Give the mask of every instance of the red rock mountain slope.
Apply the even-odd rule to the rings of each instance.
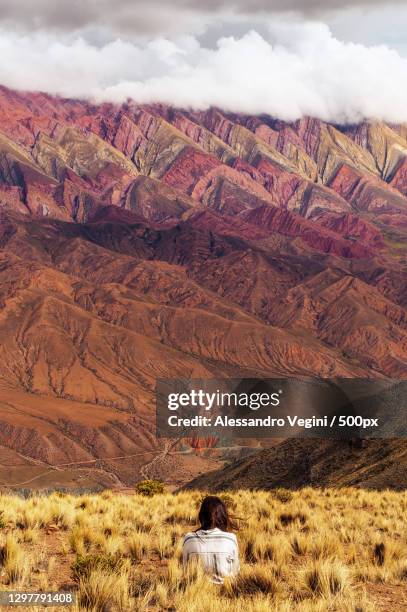
[[[3,452],[1,483],[6,485],[13,469],[16,483],[30,482],[51,465],[80,465],[82,481],[129,483],[140,478],[140,467],[158,457],[175,471],[183,460],[159,449],[153,435],[154,389],[156,377],[268,376],[289,375],[407,377],[407,127],[372,123],[342,127],[307,118],[290,125],[266,116],[237,116],[215,109],[197,113],[163,106],[99,105],[36,94],[23,94],[0,88],[0,438]],[[60,467],[60,481],[72,482],[66,468]]]

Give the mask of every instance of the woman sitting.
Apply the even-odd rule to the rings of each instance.
[[[236,535],[230,531],[233,527],[225,505],[219,497],[213,496],[207,496],[203,501],[198,516],[200,528],[194,532],[186,533],[183,544],[183,562],[185,566],[189,562],[199,560],[202,564],[206,573],[210,574],[214,582],[222,583],[224,577],[235,575],[239,570],[238,545]]]

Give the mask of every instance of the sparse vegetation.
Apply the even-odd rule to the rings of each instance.
[[[139,482],[136,486],[136,492],[145,496],[151,497],[155,495],[164,493],[165,487],[163,482],[158,480],[146,480]]]
[[[407,493],[386,491],[378,492],[353,489],[319,489],[305,488],[299,491],[239,491],[223,495],[234,516],[241,517],[238,536],[242,567],[238,577],[219,585],[211,583],[198,566],[192,566],[185,572],[181,566],[182,535],[192,529],[203,492],[122,495],[107,491],[79,496],[55,493],[25,499],[19,496],[0,495],[0,509],[3,525],[0,535],[1,588],[56,590],[63,588],[78,591],[77,610],[114,611],[150,610],[156,612],[167,609],[182,612],[329,612],[370,612],[382,610],[402,610],[407,597]]]

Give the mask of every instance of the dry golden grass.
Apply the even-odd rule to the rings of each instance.
[[[234,515],[242,518],[238,535],[242,568],[237,578],[225,581],[223,586],[212,584],[199,566],[190,566],[186,572],[181,566],[182,535],[193,528],[203,492],[167,493],[150,498],[139,495],[121,495],[107,491],[98,495],[73,496],[59,493],[27,499],[8,495],[0,495],[3,528],[0,532],[1,589],[54,590],[62,588],[76,589],[78,602],[75,609],[99,611],[170,610],[184,612],[278,612],[366,612],[407,609],[407,493],[375,492],[353,489],[305,489],[298,491],[239,491],[224,495]]]

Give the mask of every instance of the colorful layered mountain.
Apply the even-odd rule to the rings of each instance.
[[[158,457],[167,468],[184,461],[154,439],[154,391],[156,378],[265,377],[298,375],[407,378],[407,128],[371,122],[356,126],[334,126],[308,117],[290,125],[265,115],[254,117],[227,113],[219,109],[196,111],[130,102],[117,106],[0,89],[0,443],[10,465],[24,463],[24,476],[42,466],[61,472],[63,464],[73,464],[94,481],[130,483],[149,471],[144,466]]]

